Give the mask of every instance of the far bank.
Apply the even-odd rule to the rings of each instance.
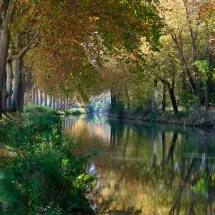
[[[187,112],[183,111],[176,114],[175,115],[173,111],[159,112],[146,112],[126,113],[122,113],[120,114],[116,113],[112,113],[108,115],[111,118],[116,118],[120,120],[128,120],[141,121],[157,123],[164,124],[168,124],[184,126],[198,127],[205,128],[215,128],[215,112],[213,111],[206,111],[200,110],[202,111],[194,112]]]

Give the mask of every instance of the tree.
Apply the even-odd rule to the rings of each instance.
[[[6,66],[10,41],[10,26],[13,21],[14,16],[16,8],[16,7],[17,6],[13,5],[13,1],[7,0],[1,0],[0,3],[0,13],[1,17],[0,22],[0,50],[1,54],[0,55],[0,117],[1,119],[3,103],[2,105],[3,99],[3,91],[6,87]]]

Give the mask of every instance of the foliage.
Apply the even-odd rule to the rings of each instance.
[[[67,115],[74,115],[87,114],[88,110],[87,112],[87,109],[83,108],[74,108],[70,109],[63,112]]]
[[[183,107],[186,111],[190,110],[193,106],[194,105],[199,102],[198,97],[197,97],[190,93],[186,91],[184,91],[183,93],[182,91],[181,98],[180,102]]]
[[[204,174],[196,183],[196,184],[191,187],[193,188],[191,188],[194,193],[204,193],[208,192],[209,184],[210,184],[208,178],[207,179],[206,174]]]
[[[0,164],[1,168],[0,183],[0,211],[5,214],[57,214],[69,214],[73,213],[86,214],[92,214],[94,213],[90,207],[90,203],[85,194],[90,190],[94,183],[94,177],[86,174],[86,166],[91,156],[89,153],[85,155],[77,157],[72,154],[72,150],[74,146],[73,142],[68,138],[62,135],[62,129],[60,117],[54,112],[41,107],[34,108],[28,107],[25,113],[16,119],[12,120],[8,119],[4,121],[0,128],[0,140],[1,144],[0,155],[1,159]]]
[[[198,72],[202,75],[202,80],[205,85],[206,83],[210,78],[211,76],[211,69],[208,61],[204,60],[198,60],[200,61],[195,61],[194,64],[197,68]]]
[[[121,102],[123,101],[117,101],[114,105],[110,105],[109,112],[111,114],[116,114],[120,116],[121,115],[125,113],[125,108],[123,103]]]
[[[80,97],[86,101],[97,78],[99,77],[98,70],[101,66],[102,56],[108,53],[119,55],[119,49],[128,52],[138,52],[139,47],[142,42],[142,38],[144,37],[152,49],[157,49],[163,25],[162,19],[160,17],[157,10],[157,3],[150,1],[138,2],[133,0],[123,1],[79,1],[74,1],[71,5],[71,1],[67,0],[60,3],[56,0],[52,1],[39,1],[33,0],[30,2],[36,6],[41,12],[43,16],[39,16],[39,19],[43,24],[41,32],[41,39],[40,46],[29,52],[25,62],[32,67],[34,82],[36,86],[44,91],[53,95],[71,95]]]

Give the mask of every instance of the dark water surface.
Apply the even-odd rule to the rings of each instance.
[[[187,215],[191,214],[200,215],[215,214],[215,136],[209,132],[187,128],[179,128],[141,124],[129,122],[122,122],[97,116],[92,117],[81,116],[83,117],[69,117],[65,118],[65,132],[76,140],[80,141],[81,145],[78,150],[79,153],[85,153],[89,150],[98,150],[98,155],[94,158],[90,167],[91,171],[97,174],[97,185],[92,198],[97,206],[98,214],[116,214],[129,215],[136,214],[151,215],[180,214]]]

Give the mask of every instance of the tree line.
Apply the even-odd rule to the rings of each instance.
[[[104,60],[104,69],[97,85],[102,88],[110,89],[112,93],[112,105],[111,109],[116,112],[134,110],[164,110],[171,106],[174,112],[178,113],[181,108],[188,110],[200,110],[203,105],[207,111],[211,105],[215,105],[214,84],[214,74],[215,62],[214,54],[215,24],[215,5],[213,1],[199,1],[183,0],[171,1],[161,0],[158,9],[160,15],[164,24],[159,46],[157,50],[153,50],[149,47],[147,42],[143,38],[143,43],[139,48],[139,52],[130,54],[122,52],[120,56],[108,57],[106,56]],[[97,88],[94,93],[97,93]]]
[[[13,111],[22,111],[23,109],[26,86],[31,86],[41,91],[44,95],[53,96],[59,99],[63,96],[71,99],[75,99],[87,100],[92,90],[96,79],[100,76],[99,71],[102,55],[111,53],[116,55],[119,49],[129,53],[137,51],[142,42],[142,38],[146,39],[153,50],[157,47],[163,25],[162,20],[158,12],[158,3],[149,1],[149,0],[137,2],[133,0],[119,1],[92,1],[85,0],[80,2],[76,0],[71,1],[67,0],[63,1],[51,0],[39,1],[41,0],[0,0],[0,12],[1,16],[0,21],[0,118],[4,112]]]

